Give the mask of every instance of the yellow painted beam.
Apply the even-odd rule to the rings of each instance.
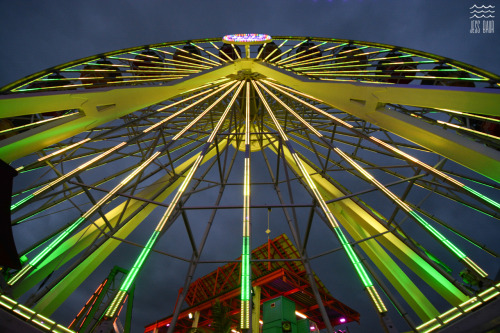
[[[364,238],[380,234],[376,240],[420,277],[432,288],[451,304],[455,306],[468,299],[468,296],[463,293],[404,243],[391,233],[387,233],[387,228],[368,213],[352,199],[346,199],[328,204],[331,212],[356,240],[358,236]],[[387,255],[384,251],[376,247],[371,247],[366,253],[380,269],[389,280],[399,289],[407,288],[409,292],[402,292],[402,296],[407,298],[407,302],[421,317],[426,318],[435,314],[436,310],[430,303],[425,301],[425,297],[394,262]],[[318,174],[308,165],[304,163],[305,168],[312,178],[321,194],[326,201],[344,196],[344,193],[333,184]],[[284,149],[283,154],[289,165],[295,173],[300,174],[299,170],[289,152]],[[271,151],[277,154],[276,148],[272,146]],[[356,225],[362,228],[357,230],[352,227]],[[416,304],[421,301],[421,304]]]
[[[185,79],[171,82],[161,86],[139,87],[117,87],[76,91],[65,91],[8,95],[0,97],[0,118],[6,118],[23,115],[74,109],[80,110],[80,115],[63,122],[53,122],[0,141],[0,159],[8,163],[34,152],[78,134],[143,108],[177,96],[188,91],[210,83],[235,72],[234,65],[226,65],[216,69],[207,71],[203,74],[191,76]]]
[[[500,154],[495,150],[468,138],[429,124],[421,120],[398,112],[385,107],[385,103],[392,103],[424,107],[441,108],[500,117],[500,91],[493,89],[480,89],[453,87],[427,87],[399,85],[329,82],[312,80],[261,62],[244,59],[235,62],[241,71],[256,72],[285,85],[321,100],[326,104],[367,121],[458,163],[500,183]]]

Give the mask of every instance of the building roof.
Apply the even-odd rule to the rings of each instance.
[[[286,235],[283,234],[252,250],[252,287],[261,286],[261,303],[279,296],[284,296],[295,302],[297,311],[303,314],[316,323],[319,329],[325,328],[325,324],[321,315],[310,284],[307,278],[307,273],[296,248]],[[192,326],[192,321],[189,317],[189,313],[200,312],[198,327],[209,327],[212,321],[211,316],[211,307],[217,298],[229,308],[229,312],[235,323],[235,329],[239,320],[240,304],[239,296],[240,292],[240,262],[231,262],[198,279],[191,284],[187,292],[185,300],[190,307],[181,311],[176,326],[176,332],[184,332]],[[333,297],[318,277],[313,273],[314,278],[330,321],[333,326],[341,324],[340,319],[344,318],[345,322],[359,321],[359,313],[339,301]],[[145,327],[145,332],[152,332],[156,327],[159,332],[166,330],[172,319],[171,315]]]

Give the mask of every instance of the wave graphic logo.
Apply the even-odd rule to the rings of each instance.
[[[485,6],[487,5],[477,6],[475,3],[470,9],[470,13],[472,16],[468,19],[479,19],[483,18],[486,19],[490,18],[494,18],[496,17],[492,14],[495,14],[495,9],[494,11],[495,6],[491,5]]]

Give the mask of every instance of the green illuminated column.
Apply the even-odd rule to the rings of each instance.
[[[244,172],[244,183],[243,196],[244,200],[243,207],[243,237],[242,246],[241,269],[241,314],[240,323],[241,329],[249,329],[249,325],[251,318],[250,301],[251,303],[251,275],[250,256],[251,252],[250,241],[250,83],[246,82],[246,100],[245,123],[245,149]]]

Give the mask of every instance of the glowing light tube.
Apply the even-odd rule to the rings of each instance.
[[[34,197],[57,185],[63,181],[107,156],[108,155],[120,149],[130,142],[137,138],[140,134],[139,135],[126,141],[122,142],[115,146],[105,151],[94,158],[82,164],[73,170],[59,177],[40,189],[31,194],[12,205],[11,206],[11,211],[16,209],[23,204],[30,200]],[[226,83],[203,99],[189,105],[189,107],[185,108],[178,112],[177,112],[163,120],[158,124],[153,125],[143,131],[145,133],[166,122],[176,117],[183,112],[223,89],[230,84]],[[162,111],[178,104],[199,96],[206,92],[203,92],[169,105],[160,109]],[[62,150],[67,148],[62,149],[52,154],[58,154],[62,152]],[[77,144],[82,144],[86,142],[81,141]]]
[[[243,329],[248,329],[251,318],[250,304],[251,300],[251,277],[250,254],[251,253],[250,236],[251,231],[250,226],[250,141],[250,83],[246,82],[246,97],[245,120],[245,149],[244,172],[243,205],[243,235],[242,246],[241,269],[241,296],[240,327]]]
[[[216,135],[230,110],[240,91],[243,86],[244,82],[237,83],[239,86],[218,122],[194,163],[190,169],[184,180],[178,189],[174,197],[170,203],[166,211],[160,220],[147,243],[136,260],[132,268],[123,282],[118,293],[117,294],[106,311],[104,316],[111,318],[115,316],[117,311],[123,302],[128,293],[128,291],[135,280],[143,265],[155,245],[160,234],[163,230],[169,220],[171,215],[202,161],[209,149]],[[212,108],[223,99],[219,97],[208,109]],[[222,96],[226,96],[228,92],[227,92]]]
[[[54,250],[58,246],[75,230],[110,199],[122,188],[142,171],[155,159],[160,155],[160,152],[156,152],[148,159],[144,162],[125,178],[121,182],[102,198],[79,218],[67,228],[43,250],[21,270],[8,281],[8,285],[13,285],[34,268]]]
[[[288,40],[286,38],[281,44],[268,55],[264,59],[264,61],[268,61],[266,60],[268,59],[285,44]],[[281,54],[275,57],[275,58],[279,56],[281,56],[282,52]]]
[[[319,204],[328,221],[335,232],[337,238],[346,252],[352,264],[366,289],[369,296],[379,312],[386,312],[387,310],[382,300],[378,297],[373,284],[359,258],[353,250],[350,243],[348,242],[339,225],[316,186],[294,149],[291,143],[281,127],[279,123],[261,92],[253,80],[252,83],[254,87],[280,135],[293,158],[305,181],[314,195],[316,200]]]

